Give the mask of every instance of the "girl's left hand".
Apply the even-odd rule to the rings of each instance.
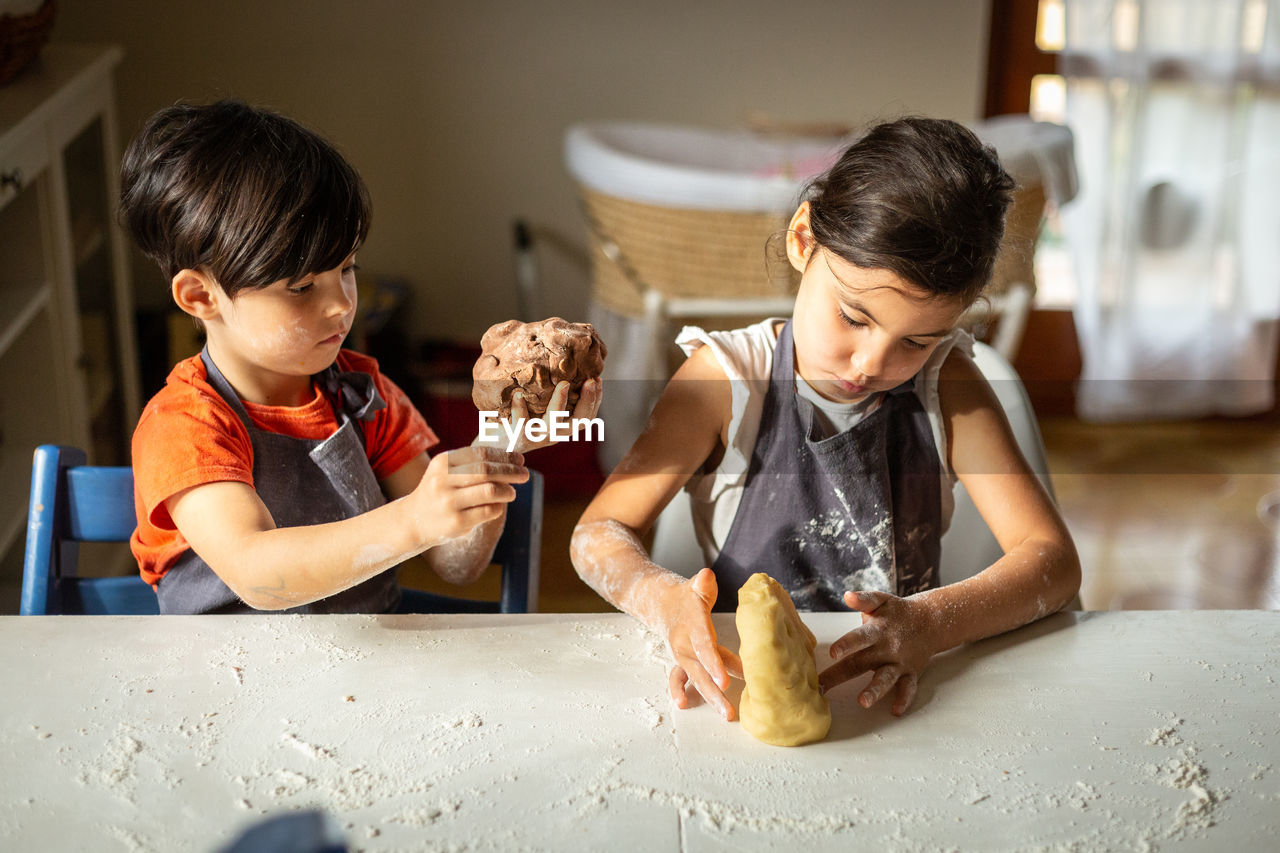
[[[845,593],[844,600],[849,607],[862,613],[862,625],[846,634],[830,646],[830,654],[837,661],[818,675],[823,693],[866,672],[875,673],[857,699],[862,707],[869,708],[893,691],[892,713],[897,717],[905,713],[915,696],[918,677],[934,655],[930,639],[930,615],[924,602],[918,599],[906,599],[886,593],[866,591]]]

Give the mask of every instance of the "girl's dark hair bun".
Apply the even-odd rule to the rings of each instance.
[[[960,298],[967,304],[977,298],[988,282],[1003,238],[1005,217],[1016,186],[991,147],[983,144],[971,131],[955,121],[910,117],[877,125],[851,145],[829,171],[812,182],[805,193],[810,205],[810,227],[817,243],[858,267],[887,269],[930,294]]]

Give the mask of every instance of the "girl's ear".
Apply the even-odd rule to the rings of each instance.
[[[809,217],[810,205],[809,201],[803,201],[797,209],[790,222],[786,237],[786,248],[788,260],[797,271],[803,273],[816,245],[810,227]]]
[[[175,304],[184,312],[200,321],[207,321],[216,317],[220,311],[219,307],[222,294],[215,281],[207,274],[199,270],[185,269],[175,275],[171,282],[171,291]]]

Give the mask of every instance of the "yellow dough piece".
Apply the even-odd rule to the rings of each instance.
[[[820,694],[814,656],[816,638],[801,620],[788,593],[774,579],[763,573],[755,573],[740,589],[736,620],[740,641],[740,651],[746,683],[740,700],[739,713],[742,727],[757,740],[777,746],[796,746],[820,740],[826,736],[831,720],[828,700]]]

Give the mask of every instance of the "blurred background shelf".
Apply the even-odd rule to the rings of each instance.
[[[118,195],[118,151],[113,79],[123,52],[116,46],[50,44],[36,61],[0,90],[0,278],[0,298],[9,316],[0,321],[0,611],[16,611],[32,453],[41,442],[71,444],[87,449],[91,465],[129,465],[129,437],[139,412],[139,386],[132,290],[122,236],[114,222],[113,201]],[[114,552],[92,562],[110,571],[129,568],[128,549],[117,546]]]

